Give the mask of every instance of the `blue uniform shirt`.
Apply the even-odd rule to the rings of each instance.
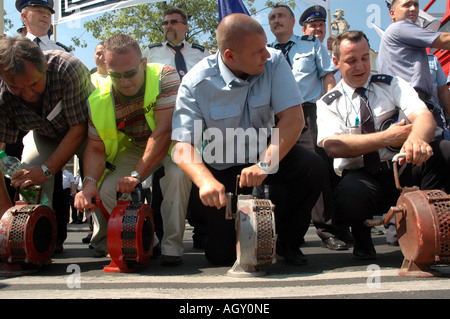
[[[411,86],[422,91],[431,96],[433,91],[433,83],[428,64],[428,60],[426,48],[431,46],[433,42],[441,33],[424,29],[408,20],[403,20],[391,24],[386,30],[383,35],[380,45],[378,60],[380,73],[388,74],[398,76],[409,82]]]
[[[310,35],[302,36],[292,35],[289,41],[293,41],[293,44],[289,51],[288,55],[292,68],[292,72],[305,101],[313,103],[317,101],[322,95],[322,82],[321,78],[327,74],[336,70],[328,53],[323,47],[319,40],[314,36]],[[276,39],[270,46],[274,47],[279,43]]]
[[[247,154],[250,147],[256,147],[247,140],[233,143],[234,138],[230,137],[231,131],[253,129],[259,131],[260,127],[269,131],[274,127],[274,115],[289,108],[303,103],[303,99],[287,63],[280,51],[268,48],[271,56],[266,62],[263,73],[250,76],[247,82],[235,76],[222,61],[219,53],[202,60],[184,77],[178,93],[172,124],[172,140],[191,143],[197,146],[202,142],[205,147],[205,141],[202,136],[204,130],[208,129],[210,135],[214,135],[215,140],[210,139],[207,143],[213,143],[219,152],[223,150],[223,161],[218,160],[214,163],[208,162],[208,164],[217,169],[223,169],[239,164],[255,162],[257,159]],[[259,142],[266,143],[267,139]],[[244,157],[243,161],[238,159]]]

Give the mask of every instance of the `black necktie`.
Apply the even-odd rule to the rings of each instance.
[[[182,48],[184,47],[184,43],[183,43],[179,46],[174,47],[174,46],[169,43],[168,44],[169,46],[175,50],[175,62],[176,68],[179,74],[181,80],[183,77],[187,72],[187,70],[184,58],[182,53],[181,52]]]
[[[40,41],[41,42],[40,38],[36,37],[35,37],[33,41],[39,46]]]
[[[292,66],[288,55],[290,49],[294,43],[291,41],[289,41],[285,43],[277,43],[274,47],[277,49],[281,50],[284,55],[285,58],[291,67],[292,69]]]
[[[362,100],[360,111],[361,117],[361,130],[362,134],[373,133],[375,132],[375,128],[373,118],[370,111],[370,108],[366,94],[366,88],[360,87],[355,90],[356,93],[361,96]],[[364,161],[364,165],[367,170],[372,174],[376,174],[380,169],[380,160],[379,156],[378,151],[365,154],[363,157]]]

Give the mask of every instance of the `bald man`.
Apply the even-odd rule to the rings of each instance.
[[[207,211],[208,229],[205,256],[212,264],[230,264],[236,259],[236,238],[234,221],[225,220],[226,192],[234,192],[236,185],[236,176],[240,175],[238,193],[250,194],[253,186],[277,184],[287,185],[289,200],[282,211],[275,209],[275,213],[280,220],[277,244],[277,253],[282,256],[287,264],[299,266],[307,262],[306,258],[299,249],[302,236],[301,225],[305,219],[310,219],[311,210],[318,198],[326,170],[317,155],[296,143],[304,124],[302,107],[303,99],[288,64],[280,51],[266,47],[267,40],[264,30],[257,21],[244,14],[232,14],[222,20],[217,31],[218,53],[201,61],[184,77],[180,87],[173,118],[173,124],[174,160],[199,188],[199,196]],[[275,114],[280,119],[276,127],[274,120]],[[259,145],[259,150],[255,152],[254,145]],[[197,149],[202,149],[202,154],[197,153]],[[234,143],[237,135],[238,143]],[[244,133],[247,138],[241,138]]]

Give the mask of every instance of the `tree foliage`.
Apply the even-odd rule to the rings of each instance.
[[[108,12],[93,20],[85,22],[84,26],[87,31],[92,33],[93,37],[100,40],[105,40],[112,35],[119,33],[123,33],[128,34],[134,37],[142,47],[146,46],[150,44],[164,41],[163,29],[161,23],[163,18],[162,13],[166,8],[177,7],[186,11],[189,17],[189,30],[186,36],[187,41],[193,43],[199,43],[210,49],[216,47],[216,31],[218,24],[218,5],[217,0],[175,0],[167,1],[157,2],[125,8]],[[288,4],[293,8],[295,7],[295,0],[281,1],[265,1],[265,7],[257,11],[254,5],[256,0],[243,0],[250,14],[254,15],[280,2]],[[72,39],[76,47],[82,45],[81,39]]]

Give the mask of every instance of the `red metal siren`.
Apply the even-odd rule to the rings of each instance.
[[[399,184],[397,164],[397,159],[405,154],[398,154],[393,158],[394,166],[394,174],[397,187],[402,192],[397,202],[397,206],[391,208],[383,220],[379,221],[367,221],[366,225],[386,225],[395,215],[397,234],[401,250],[404,257],[403,263],[398,275],[412,277],[431,277],[443,275],[440,271],[430,268],[431,265],[445,264],[446,265],[450,264],[450,196],[440,190],[420,190],[416,187],[408,188],[401,188]]]
[[[41,266],[51,263],[51,259],[56,243],[56,219],[53,211],[49,206],[38,204],[32,204],[22,201],[17,201],[18,197],[17,191],[15,205],[6,211],[3,215],[0,221],[0,257],[5,263],[3,267],[0,271],[1,275],[10,275],[25,274],[38,271]],[[39,187],[39,192],[43,191]]]
[[[96,203],[105,218],[108,222],[107,235],[107,241],[108,251],[112,260],[108,266],[104,267],[104,271],[112,273],[132,272],[136,271],[137,264],[144,264],[148,263],[153,254],[154,236],[154,226],[153,213],[150,207],[144,204],[139,187],[137,191],[131,193],[132,200],[118,200],[117,205],[112,211],[110,216],[106,211],[100,200]]]

